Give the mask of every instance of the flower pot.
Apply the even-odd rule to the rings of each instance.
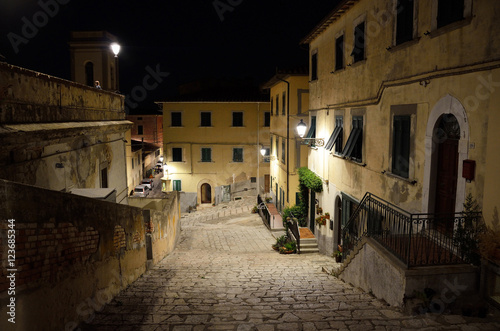
[[[337,263],[341,263],[342,261],[342,256],[335,256],[335,260]]]

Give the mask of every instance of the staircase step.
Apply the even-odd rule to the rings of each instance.
[[[318,244],[316,243],[301,243],[300,246],[302,248],[317,248],[318,246]]]
[[[300,250],[300,254],[314,253],[318,253],[319,251],[319,249],[317,248],[302,248],[301,246]]]

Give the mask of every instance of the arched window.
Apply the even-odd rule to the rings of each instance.
[[[91,86],[95,85],[94,84],[94,67],[93,63],[89,61],[85,65],[85,79],[86,85]]]

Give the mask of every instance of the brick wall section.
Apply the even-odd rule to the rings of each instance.
[[[15,219],[16,241],[16,255],[15,266],[18,270],[16,274],[16,330],[62,330],[70,326],[76,327],[82,320],[89,318],[92,307],[88,302],[101,302],[103,297],[110,300],[146,271],[147,258],[146,247],[146,229],[142,209],[44,189],[12,182],[0,179],[0,262],[1,267],[0,288],[0,316],[6,316],[8,295],[7,296],[5,277],[7,258],[7,238],[8,219]],[[170,235],[153,243],[153,250],[165,254],[169,251],[166,246],[173,246],[178,239],[177,235],[181,231],[170,231]],[[0,330],[9,330],[6,317],[0,320]],[[159,217],[155,222],[157,228],[165,227]],[[178,214],[178,206],[170,205],[174,210]],[[173,201],[179,204],[175,193]],[[116,254],[119,247],[120,254]]]
[[[114,243],[114,249],[116,254],[120,254],[121,250],[125,248],[126,246],[126,237],[124,229],[120,226],[116,224],[114,231],[113,241]]]
[[[71,266],[88,261],[91,255],[97,251],[99,236],[98,232],[92,227],[87,228],[84,232],[80,232],[70,223],[64,222],[57,225],[53,223],[16,223],[16,256],[15,265],[17,270],[16,285],[20,288],[28,284],[33,287],[39,284],[54,282]],[[9,286],[7,278],[7,259],[5,255],[8,249],[1,249],[0,254],[0,260],[3,266],[0,279],[0,292],[5,291]],[[6,237],[0,237],[0,247],[6,248]],[[0,227],[3,234],[7,232],[7,223],[2,223]]]

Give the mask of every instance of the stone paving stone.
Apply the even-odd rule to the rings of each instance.
[[[500,324],[487,319],[470,319],[452,315],[405,316],[402,312],[322,271],[322,267],[334,265],[332,258],[318,254],[296,255],[280,255],[270,248],[275,239],[257,215],[247,212],[244,203],[251,209],[255,202],[241,202],[233,202],[225,208],[218,206],[212,211],[206,210],[186,215],[181,219],[182,234],[178,245],[172,253],[121,293],[97,315],[91,323],[83,326],[81,330],[170,330],[254,330],[265,331],[288,330],[452,330],[475,331],[500,330]],[[232,216],[216,217],[223,214],[236,213]]]

